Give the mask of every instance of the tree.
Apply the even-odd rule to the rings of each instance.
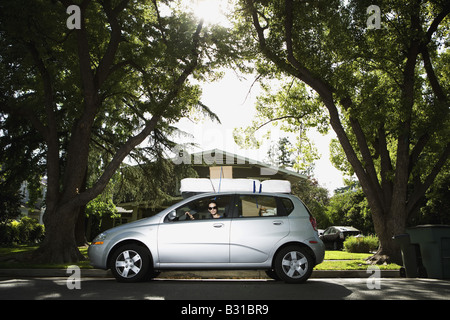
[[[329,219],[330,225],[335,225],[352,226],[360,230],[365,235],[373,234],[374,232],[370,209],[368,206],[367,200],[360,187],[353,189],[349,189],[345,191],[334,194],[330,199],[329,204],[327,207],[326,214]]]
[[[436,179],[436,181],[432,187],[427,191],[424,201],[425,205],[415,212],[410,218],[411,222],[410,223],[414,225],[429,224],[439,224],[450,225],[450,174],[448,170],[446,172],[442,172]]]
[[[318,129],[319,132],[325,133],[328,129],[325,124],[327,120],[323,111],[313,100],[311,103],[304,103],[305,99],[309,94],[304,86],[298,86],[296,82],[292,81],[278,88],[276,82],[281,81],[281,76],[275,77],[275,84],[271,81],[268,85],[262,83],[263,94],[257,97],[257,101],[256,105],[257,115],[251,126],[244,128],[235,128],[233,133],[235,142],[243,147],[258,147],[263,143],[255,138],[255,133],[270,124],[276,125],[279,123],[282,130],[295,137],[295,144],[292,144],[287,137],[281,138],[278,144],[278,151],[281,152],[277,164],[283,167],[287,165],[300,172],[306,175],[311,175],[314,168],[314,161],[320,158],[317,150],[313,142],[307,135],[308,129],[313,128]],[[288,159],[285,155],[288,150],[295,156],[295,160]],[[269,158],[275,156],[271,154],[277,152],[270,148],[269,153]],[[303,101],[302,109],[296,107]],[[269,138],[271,135],[264,135],[264,138]],[[265,74],[267,71],[259,70]],[[248,136],[243,139],[242,136]]]
[[[382,29],[368,29],[366,23],[369,16],[366,12],[372,1],[325,1],[303,2],[290,0],[270,1],[242,0],[240,9],[245,13],[239,26],[255,39],[255,53],[261,53],[257,68],[261,75],[284,74],[299,87],[298,91],[312,94],[299,96],[296,113],[303,117],[313,99],[318,99],[320,108],[328,112],[329,123],[335,132],[347,160],[359,180],[371,210],[375,230],[380,240],[379,250],[373,257],[372,262],[400,261],[399,247],[392,239],[393,235],[403,233],[409,216],[420,206],[422,198],[448,160],[450,149],[448,90],[450,84],[448,63],[450,57],[448,47],[449,20],[450,4],[446,1],[415,1],[407,2],[394,0],[381,2]]]
[[[110,0],[100,1],[88,0],[78,1],[79,16],[75,10],[70,16],[66,12],[72,1],[10,1],[2,1],[0,17],[0,74],[2,78],[0,100],[1,138],[12,137],[14,141],[4,145],[14,156],[9,160],[17,161],[17,155],[25,150],[43,167],[42,171],[47,177],[46,209],[44,217],[46,236],[41,246],[35,253],[35,259],[48,262],[74,262],[83,258],[76,245],[74,230],[81,208],[100,194],[125,158],[130,155],[141,157],[145,154],[154,154],[156,144],[165,143],[163,137],[171,133],[170,124],[198,109],[215,118],[207,107],[199,102],[201,91],[190,79],[204,79],[208,74],[214,76],[213,69],[219,63],[229,63],[233,58],[227,46],[231,39],[229,33],[218,27],[204,27],[202,21],[196,21],[190,13],[176,9],[176,4],[165,1]],[[89,156],[98,149],[108,150],[108,156],[97,159],[101,174],[92,185],[87,186]],[[34,137],[33,144],[23,142]]]
[[[316,220],[319,228],[323,228],[330,224],[329,219],[326,214],[327,207],[329,203],[328,190],[319,186],[317,180],[309,178],[311,179],[303,179],[299,181],[292,185],[292,194],[296,195],[303,201],[310,211],[313,216]]]

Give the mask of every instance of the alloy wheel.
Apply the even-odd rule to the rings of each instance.
[[[116,258],[115,265],[116,270],[118,274],[122,277],[127,279],[132,278],[137,275],[141,271],[143,262],[141,257],[137,251],[131,250],[125,250]]]
[[[302,253],[298,251],[291,251],[286,254],[282,259],[282,268],[284,272],[289,278],[296,279],[303,277],[307,273],[308,269],[308,261],[306,257]]]

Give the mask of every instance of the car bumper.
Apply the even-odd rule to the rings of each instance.
[[[90,260],[90,264],[95,268],[104,269],[108,269],[107,265],[105,248],[106,248],[105,244],[101,244],[103,245],[90,245],[88,249],[88,255]]]
[[[324,259],[325,253],[325,246],[323,242],[318,237],[316,238],[312,238],[308,240],[310,248],[314,251],[316,265],[322,263]]]

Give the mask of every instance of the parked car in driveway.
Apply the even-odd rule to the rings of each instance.
[[[117,280],[121,282],[137,282],[154,277],[163,270],[186,269],[256,269],[265,270],[270,277],[290,283],[302,283],[310,277],[314,266],[323,261],[325,248],[317,233],[315,220],[300,199],[290,194],[241,192],[200,193],[184,200],[151,217],[110,229],[98,235],[93,241],[88,251],[91,263],[95,268],[110,269]]]
[[[320,236],[320,238],[324,243],[326,248],[333,250],[338,250],[343,248],[343,243],[348,236],[355,236],[360,234],[361,232],[357,229],[353,227],[343,226],[332,226],[327,228],[326,228]]]

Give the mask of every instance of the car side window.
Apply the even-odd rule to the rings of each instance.
[[[229,217],[229,205],[231,197],[232,196],[226,195],[223,196],[207,197],[194,200],[183,205],[175,209],[175,217],[169,218],[169,214],[166,216],[165,221],[166,222],[186,221],[199,220],[212,219],[213,217],[208,209],[211,202],[215,202],[217,205],[217,212],[221,218]]]
[[[277,202],[277,198],[271,196],[249,195],[239,195],[237,201],[238,217],[265,217],[278,216],[279,212]]]
[[[286,198],[279,198],[279,200],[281,203],[282,207],[285,211],[285,215],[289,215],[294,209],[294,205],[290,199]]]

